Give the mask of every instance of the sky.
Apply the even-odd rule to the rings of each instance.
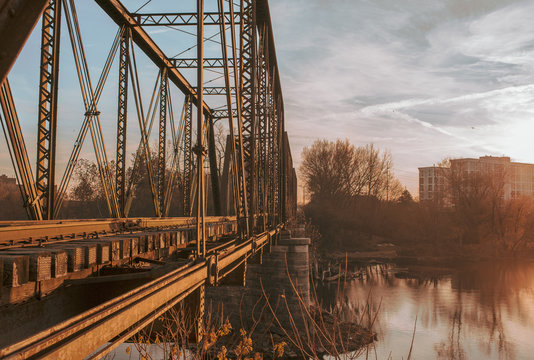
[[[435,165],[446,157],[510,156],[515,161],[534,163],[534,23],[531,18],[534,8],[534,1],[460,0],[290,0],[270,0],[270,7],[285,104],[286,126],[290,137],[294,159],[299,163],[301,150],[317,139],[347,139],[357,146],[372,143],[393,153],[395,175],[417,196],[418,167]]]
[[[372,143],[393,155],[395,174],[413,194],[417,196],[418,167],[435,165],[446,157],[510,156],[515,161],[534,163],[534,68],[534,22],[530,19],[534,9],[534,1],[487,0],[269,0],[285,107],[285,118],[295,164],[298,169],[301,150],[317,139],[347,139],[357,146]],[[30,38],[9,76],[32,164],[35,156],[39,36],[37,30]],[[84,113],[64,25],[61,60],[59,118],[58,175],[65,165]],[[77,1],[78,13],[92,77],[95,84],[118,27],[93,2]],[[99,108],[110,159],[114,159],[114,145],[116,129],[116,62],[100,101]],[[158,41],[163,41],[167,54],[176,54],[195,45],[194,36],[169,29],[151,28],[148,32]],[[140,76],[146,85],[142,89],[147,107],[157,70],[138,53]],[[5,142],[0,141],[0,172],[12,174]],[[128,153],[135,152],[139,130],[133,125],[129,129]],[[153,0],[143,11],[165,10],[173,1]],[[131,0],[123,2],[132,10],[143,4],[145,0]],[[85,146],[81,157],[91,158],[91,146]],[[206,42],[207,53],[218,47],[216,43]],[[172,95],[180,105],[184,98],[175,91]],[[181,56],[195,57],[194,48]],[[206,0],[207,7],[213,6],[215,0]],[[216,30],[208,29],[206,37]],[[134,114],[132,100],[129,111]]]

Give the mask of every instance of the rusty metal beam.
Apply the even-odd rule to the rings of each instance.
[[[168,72],[166,68],[162,69],[160,88],[160,106],[159,129],[158,156],[158,161],[157,165],[158,169],[157,180],[157,189],[159,204],[159,217],[165,216],[164,215],[166,207],[165,200],[166,162],[166,151],[167,107],[168,96],[167,92],[168,86],[167,82],[168,80]]]
[[[40,17],[49,0],[6,0],[0,6],[0,39],[2,39],[2,45],[0,51],[0,82],[1,84],[7,75]]]
[[[181,13],[145,13],[147,14],[133,13],[132,15],[140,25],[145,26],[197,26],[197,20],[198,18],[197,13],[190,13],[185,12]],[[221,22],[221,17],[219,12],[205,12],[203,18],[203,25],[219,25]],[[230,22],[231,17],[231,13],[225,13],[224,15],[226,22]],[[234,15],[234,20],[239,23],[240,14],[236,12]]]
[[[126,216],[125,212],[126,198],[126,150],[127,128],[128,89],[129,55],[129,41],[130,29],[124,29],[120,36],[119,72],[118,82],[118,106],[116,156],[116,196],[118,200],[119,210],[119,216],[122,217]]]
[[[242,100],[242,115],[243,125],[242,129],[243,135],[243,149],[242,153],[244,158],[246,192],[248,204],[248,217],[250,218],[249,227],[249,233],[253,233],[255,226],[253,219],[257,211],[256,204],[257,198],[256,175],[256,144],[257,126],[256,122],[257,110],[257,73],[256,69],[257,61],[257,41],[256,0],[244,0],[241,2],[243,7],[240,28],[241,26],[240,57],[240,93]]]
[[[226,87],[222,86],[220,87],[216,86],[213,86],[209,87],[204,87],[203,90],[203,95],[226,95],[227,91]],[[234,93],[235,92],[235,88],[234,87],[230,87],[230,93]]]
[[[196,222],[194,217],[179,217],[177,218],[166,218],[162,219],[156,218],[102,219],[73,220],[27,221],[4,221],[0,222],[0,244],[5,244],[32,241],[36,241],[39,239],[50,239],[73,236],[80,236],[92,234],[112,233],[132,229],[167,227],[171,227],[194,226]],[[206,223],[229,222],[235,222],[235,217],[206,217]]]
[[[192,101],[190,96],[186,96],[184,106],[185,110],[184,117],[184,141],[183,154],[184,158],[183,162],[184,166],[183,173],[183,216],[190,216],[192,209],[191,201],[193,169],[192,146]]]
[[[132,39],[136,44],[151,60],[154,64],[160,68],[168,68],[168,75],[170,80],[186,95],[192,96],[196,105],[198,102],[195,90],[182,74],[173,65],[172,60],[167,57],[140,25],[133,16],[119,0],[95,0],[108,15],[113,20],[120,26],[127,25],[131,27],[132,31]],[[203,106],[203,110],[206,115],[210,114],[211,110],[205,102],[202,102]]]
[[[37,193],[37,188],[35,184],[29,160],[25,143],[12,94],[7,77],[2,83],[0,87],[0,104],[4,116],[0,120],[17,179],[20,184],[20,189],[25,207],[29,218],[33,220],[43,220],[41,205]]]
[[[39,98],[38,112],[36,182],[38,198],[40,198],[44,219],[53,219],[54,215],[56,145],[57,121],[58,84],[60,47],[60,39],[62,0],[50,0],[43,13],[42,22]]]
[[[197,58],[181,58],[183,59],[173,58],[175,59],[170,59],[173,63],[176,68],[196,68],[198,64]],[[204,58],[203,60],[204,64],[204,68],[223,68],[226,66],[223,58]],[[233,66],[234,61],[231,57],[228,61],[228,66]]]
[[[217,217],[222,215],[221,207],[219,178],[216,149],[214,129],[214,122],[211,117],[207,119],[208,127],[207,132],[208,130],[207,142],[208,140],[208,154],[210,169],[211,186],[212,190],[212,196],[214,207],[214,213]]]
[[[204,146],[204,116],[201,111],[197,111],[197,125],[196,129],[197,135],[197,142],[193,150],[196,155],[197,165],[197,219],[196,223],[197,231],[197,256],[204,257],[206,249],[206,232],[204,218],[205,220],[205,203],[204,170],[204,159],[206,155],[206,149]],[[197,109],[200,109],[203,99],[203,89],[204,85],[203,80],[204,37],[204,0],[197,0],[197,9],[198,17],[196,38],[197,38],[197,85]]]
[[[213,110],[212,112],[212,116],[214,120],[223,119],[229,118],[230,114],[228,110],[226,109],[220,109],[216,110]],[[237,110],[235,109],[233,109],[231,113],[233,119],[237,117]]]
[[[188,264],[172,271],[155,280],[74,317],[64,322],[17,343],[0,350],[0,356],[4,359],[27,359],[38,354],[40,359],[84,359],[92,354],[91,358],[100,358],[176,304],[197,288],[207,283],[213,264],[216,264],[216,273],[228,275],[228,267],[247,259],[269,243],[270,239],[280,231],[280,226],[277,227],[254,238],[250,239],[219,256],[216,262],[210,258]],[[100,349],[95,355],[95,349]]]

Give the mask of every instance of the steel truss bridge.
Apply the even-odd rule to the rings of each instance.
[[[201,309],[204,285],[216,284],[275,241],[283,225],[295,214],[297,185],[284,120],[284,107],[269,8],[267,0],[148,1],[135,10],[116,0],[94,0],[102,16],[116,24],[116,34],[105,52],[92,45],[97,40],[91,33],[101,25],[91,17],[81,15],[82,0],[4,0],[0,6],[0,117],[7,145],[28,220],[0,222],[0,263],[4,279],[0,286],[1,299],[27,300],[28,295],[42,294],[60,287],[63,281],[90,281],[101,266],[130,264],[135,260],[157,263],[174,253],[185,253],[187,259],[152,277],[150,282],[82,313],[2,347],[0,358],[100,358],[187,296],[195,293]],[[26,144],[19,116],[27,118],[27,112],[16,111],[19,100],[9,84],[10,73],[31,34],[40,35],[39,79],[36,91],[37,127],[34,167]],[[62,219],[62,213],[84,145],[91,145],[106,206],[107,218],[90,220]],[[63,105],[75,97],[60,88],[60,74],[66,74],[65,52],[72,53],[74,67],[70,81],[79,84],[82,106],[75,139],[61,138],[61,142],[72,142],[72,148],[63,165],[58,158],[58,132],[65,124],[60,121]],[[135,172],[146,172],[154,218],[129,218],[131,206],[136,200]],[[227,134],[224,156],[217,156],[215,129],[216,122],[224,124]],[[108,101],[104,87],[111,81],[116,89],[113,112],[104,112],[99,104]],[[105,140],[111,120],[116,131],[113,160]],[[183,217],[168,217],[176,202],[179,198]],[[148,66],[158,75],[150,79],[143,70]],[[114,276],[110,281],[126,280],[131,274]],[[104,62],[103,66],[89,60],[99,56]],[[139,134],[131,140],[132,126],[138,128]],[[182,42],[184,35],[194,39],[194,44]],[[188,48],[174,55],[179,46]],[[127,156],[133,145],[136,151]]]

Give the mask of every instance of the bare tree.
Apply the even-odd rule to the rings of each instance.
[[[392,170],[392,157],[388,151],[381,151],[372,144],[356,148],[346,140],[338,140],[334,142],[323,140],[318,140],[310,146],[304,149],[302,155],[303,160],[300,171],[308,191],[313,196],[346,197],[370,196],[386,200],[399,198],[403,190],[401,183],[394,177]]]

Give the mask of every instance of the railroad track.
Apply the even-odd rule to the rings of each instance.
[[[98,359],[102,357],[181,301],[195,290],[207,284],[215,284],[272,241],[280,231],[281,225],[272,230],[260,234],[241,243],[231,240],[210,248],[204,258],[192,260],[148,283],[41,332],[0,350],[0,357],[7,359],[26,359],[30,358],[51,359],[74,359],[87,358]]]

